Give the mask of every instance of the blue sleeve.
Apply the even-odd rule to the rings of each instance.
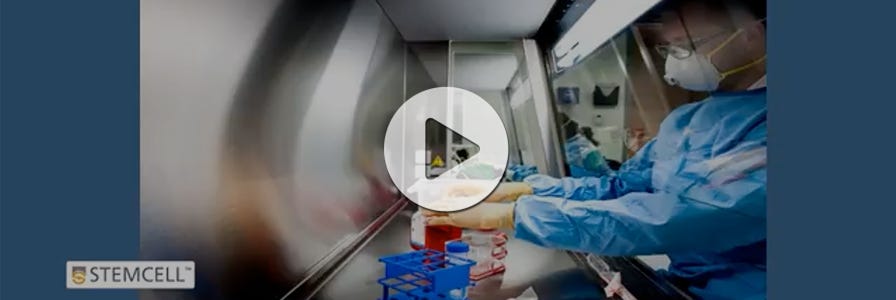
[[[622,165],[619,171],[606,176],[575,178],[567,177],[559,179],[544,175],[534,175],[523,179],[533,187],[533,195],[551,197],[556,197],[574,200],[614,199],[632,192],[652,192],[651,179],[652,162],[650,156],[654,142],[652,141],[646,144],[636,155]]]
[[[753,151],[730,157],[708,160],[688,167],[688,172],[703,172],[703,174],[689,174],[690,183],[674,193],[653,193],[637,192],[627,194],[617,199],[602,201],[568,201],[562,198],[535,196],[523,196],[516,203],[514,220],[516,237],[542,246],[608,255],[641,255],[687,251],[721,251],[759,241],[766,237],[766,184],[765,153],[763,148],[760,154]],[[695,179],[699,175],[703,180]]]

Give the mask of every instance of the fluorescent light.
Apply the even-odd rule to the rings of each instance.
[[[558,59],[556,63],[559,68],[572,67],[577,56],[583,58],[602,45],[652,7],[661,0],[596,0],[553,48],[553,54]]]

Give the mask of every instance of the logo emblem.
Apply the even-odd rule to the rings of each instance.
[[[73,283],[80,285],[84,283],[86,280],[86,267],[82,266],[73,266],[72,269],[71,279]]]
[[[440,87],[421,92],[408,99],[394,114],[387,128],[384,143],[384,156],[388,172],[393,182],[407,198],[424,208],[437,211],[458,211],[474,206],[487,197],[500,182],[506,169],[508,158],[508,138],[501,118],[488,102],[474,93],[460,88]],[[434,178],[428,178],[426,172],[426,138],[426,124],[427,120],[433,120],[479,147],[478,153],[450,168]],[[490,172],[476,172],[487,176],[469,176],[472,171],[486,169]],[[452,147],[457,146],[452,144],[441,150],[450,155]]]
[[[66,267],[67,277],[66,288],[71,289],[193,289],[195,285],[195,263],[191,261],[66,261]],[[90,271],[89,280],[87,273],[88,268]]]

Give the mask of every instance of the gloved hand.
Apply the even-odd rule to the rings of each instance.
[[[530,184],[523,182],[506,182],[500,184],[484,201],[487,202],[516,201],[518,197],[525,195],[529,195],[533,194],[533,190]]]
[[[506,182],[501,184],[485,199],[485,202],[491,202],[514,201],[520,196],[525,195],[529,195],[533,193],[531,185],[524,182]],[[447,191],[445,196],[449,198],[454,197],[462,197],[474,195],[480,192],[481,187],[472,185],[457,185],[449,188]]]
[[[479,229],[512,229],[514,226],[514,203],[490,203],[484,202],[462,211],[452,212],[449,213],[424,210],[423,214],[426,218],[426,225],[446,225],[464,228]]]

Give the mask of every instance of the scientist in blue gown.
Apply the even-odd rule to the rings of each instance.
[[[609,175],[612,170],[608,162],[598,149],[597,142],[587,136],[583,131],[575,134],[567,140],[564,146],[568,166],[572,177],[582,177],[589,176],[596,177]]]
[[[656,48],[665,56],[665,78],[668,83],[689,90],[710,92],[710,96],[702,101],[681,106],[670,113],[662,123],[656,137],[641,149],[616,172],[601,177],[555,178],[543,175],[528,176],[523,182],[502,184],[482,203],[470,209],[451,213],[428,212],[428,224],[445,224],[470,228],[513,228],[516,237],[542,246],[612,256],[667,254],[672,262],[664,276],[699,299],[764,299],[766,292],[766,141],[765,36],[764,11],[729,1],[683,1],[671,4],[662,18],[662,35],[667,43]]]
[[[566,141],[564,144],[564,148],[568,166],[570,171],[570,176],[575,178],[591,176],[591,177],[608,175],[614,170],[618,170],[620,164],[616,161],[606,159],[598,149],[599,144],[593,137],[593,133],[589,127],[584,127],[580,128],[577,123],[561,113],[559,117],[561,125],[566,136]],[[509,181],[519,182],[532,175],[537,174],[537,166],[512,164],[508,166],[505,178]]]
[[[564,150],[571,177],[600,176],[608,175],[612,169],[610,161],[606,160],[602,154],[598,149],[599,143],[593,137],[593,132],[590,127],[580,127],[578,123],[570,118],[565,113],[558,113],[558,120],[565,136]]]

